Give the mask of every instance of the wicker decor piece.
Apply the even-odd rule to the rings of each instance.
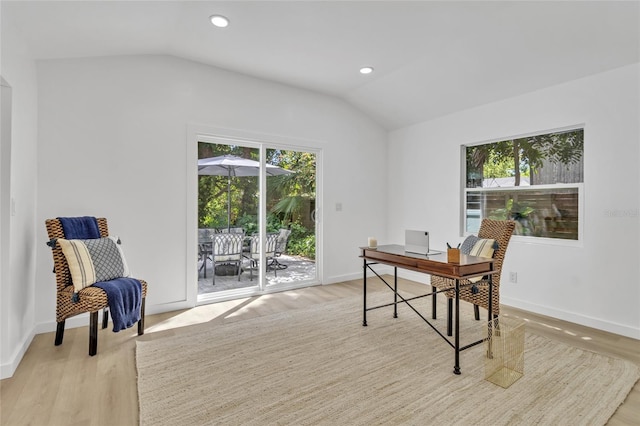
[[[477,237],[484,239],[495,239],[498,244],[498,250],[495,251],[493,258],[495,259],[494,268],[497,272],[492,277],[493,282],[492,305],[492,311],[494,316],[498,316],[500,312],[500,282],[502,266],[506,252],[510,239],[515,227],[515,221],[500,221],[484,218]],[[474,304],[475,314],[476,320],[479,320],[479,312],[478,307],[482,307],[488,310],[489,292],[489,286],[488,281],[484,279],[475,283],[475,286],[467,286],[460,289],[459,298],[468,302]],[[456,285],[453,280],[435,276],[431,276],[431,284],[434,289],[450,289]],[[449,290],[444,293],[448,299],[448,335],[451,335],[452,302],[455,297],[455,290]],[[461,280],[460,285],[471,284],[469,280]],[[434,302],[433,307],[433,315],[434,319],[436,315]],[[475,289],[477,289],[477,293],[474,293]],[[437,296],[434,293],[433,298]]]
[[[56,314],[57,328],[55,340],[55,346],[62,344],[66,319],[83,313],[90,313],[90,326],[89,355],[94,356],[97,352],[97,333],[98,311],[103,309],[103,316],[102,329],[106,328],[108,321],[108,302],[106,292],[100,288],[92,286],[86,287],[79,292],[79,299],[76,303],[72,299],[74,292],[70,271],[65,257],[59,245],[55,245],[52,249],[54,264],[54,272],[56,276]],[[62,225],[59,219],[47,219],[45,223],[49,239],[65,238]],[[140,280],[142,287],[142,299],[140,317],[138,324],[138,335],[144,334],[144,323],[145,301],[147,293],[147,282]],[[97,218],[100,234],[103,238],[108,236],[108,227],[106,218]]]
[[[486,349],[485,356],[485,380],[502,387],[506,389],[519,379],[524,375],[525,331],[525,322],[521,319],[506,317],[500,317],[489,321],[488,334],[485,344]]]

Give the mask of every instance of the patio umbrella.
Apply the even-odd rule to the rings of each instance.
[[[260,162],[253,160],[230,155],[221,156],[201,159],[198,160],[198,175],[228,176],[228,206],[227,210],[228,216],[228,230],[230,227],[230,205],[231,201],[230,188],[231,177],[259,176]],[[294,172],[286,170],[274,165],[266,164],[266,176],[273,176],[289,174]]]

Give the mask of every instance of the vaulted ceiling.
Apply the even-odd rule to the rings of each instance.
[[[640,61],[640,3],[636,1],[558,1],[554,2],[522,1],[134,1],[3,1],[1,5],[2,23],[11,22],[23,35],[35,59],[91,57],[113,55],[165,54],[188,59],[245,74],[339,97],[363,111],[388,129],[393,129]],[[213,27],[208,18],[214,14],[225,15],[232,23],[225,29]],[[372,65],[374,73],[361,76],[359,68]]]

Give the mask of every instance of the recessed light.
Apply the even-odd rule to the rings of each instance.
[[[214,26],[221,28],[227,27],[229,24],[229,20],[225,17],[221,15],[213,15],[209,17],[211,22]]]
[[[363,74],[369,74],[373,72],[374,71],[373,67],[364,67],[360,69],[360,73]]]

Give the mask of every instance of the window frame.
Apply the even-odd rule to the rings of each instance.
[[[573,189],[577,189],[578,197],[578,237],[576,240],[557,238],[517,235],[512,235],[512,240],[527,243],[532,243],[549,245],[568,246],[582,247],[583,241],[584,215],[584,183],[573,183],[571,184],[562,184],[538,185],[519,187],[481,188],[469,188],[463,187],[462,196],[462,210],[461,223],[462,235],[466,237],[473,234],[477,234],[477,232],[471,232],[466,230],[466,206],[467,194],[471,192],[483,193],[490,192],[512,192],[532,190]]]
[[[583,247],[585,214],[584,203],[584,181],[579,183],[562,183],[539,185],[505,187],[485,188],[467,188],[466,151],[469,147],[492,144],[507,140],[517,139],[527,137],[578,130],[582,130],[586,136],[586,128],[584,124],[528,133],[515,136],[508,136],[480,142],[461,145],[460,153],[461,157],[460,192],[461,199],[460,208],[460,232],[463,237],[478,233],[467,231],[467,194],[471,192],[502,192],[506,191],[513,192],[532,190],[571,189],[577,189],[578,197],[578,236],[576,240],[570,239],[517,235],[512,235],[512,241],[531,244],[572,247]],[[583,157],[586,152],[583,147]]]

